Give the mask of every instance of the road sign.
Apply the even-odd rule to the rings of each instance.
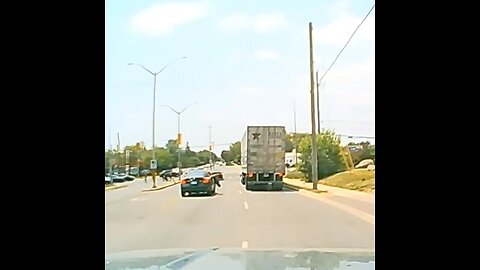
[[[157,160],[151,160],[150,163],[150,169],[153,170],[157,169]]]

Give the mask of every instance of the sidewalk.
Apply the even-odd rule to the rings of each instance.
[[[327,191],[329,194],[348,198],[372,204],[375,204],[375,193],[369,193],[358,191],[329,186],[322,184],[318,183],[317,187],[319,191],[320,190]],[[298,179],[283,178],[283,182],[287,184],[287,185],[291,185],[295,187],[303,189],[312,190],[313,188],[313,183],[306,183]]]

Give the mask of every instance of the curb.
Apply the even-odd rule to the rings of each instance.
[[[142,192],[156,191],[164,189],[175,185],[181,183],[179,182],[175,182],[170,184],[169,184],[154,188],[146,189],[142,189]]]
[[[298,191],[301,189],[303,190],[310,191],[310,192],[319,194],[322,193],[328,193],[328,191],[326,190],[315,190],[308,188],[298,186],[284,182],[283,181],[283,185],[286,186],[291,189]]]
[[[129,185],[127,184],[124,184],[120,185],[116,185],[108,187],[105,188],[105,191],[109,191],[118,189],[127,187]]]

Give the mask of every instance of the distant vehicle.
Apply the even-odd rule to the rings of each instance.
[[[283,177],[285,174],[285,140],[286,134],[285,127],[281,126],[248,126],[241,141],[241,160],[242,172],[241,181],[245,186],[246,190],[262,189],[271,190],[283,190]]]
[[[192,170],[185,174],[182,178],[180,183],[181,187],[180,186],[181,196],[183,197],[194,194],[204,194],[212,196],[216,193],[216,184],[214,176],[203,170]]]
[[[135,179],[135,177],[122,173],[118,174],[113,174],[110,176],[113,182],[120,182],[131,181]]]
[[[140,171],[138,167],[130,167],[129,172],[128,174],[132,176],[138,177],[139,175],[140,177]]]
[[[149,176],[151,175],[151,171],[147,169],[142,169],[140,172],[140,176],[145,176],[145,175]]]
[[[112,184],[113,182],[112,178],[108,176],[105,176],[105,184]]]
[[[178,170],[176,171],[172,171],[174,170],[166,169],[168,170],[164,170],[159,173],[159,176],[163,178],[167,178],[178,177],[179,175]]]

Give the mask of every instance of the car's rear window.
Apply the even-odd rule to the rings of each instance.
[[[208,176],[208,173],[204,171],[191,171],[186,173],[185,177],[203,177]]]

